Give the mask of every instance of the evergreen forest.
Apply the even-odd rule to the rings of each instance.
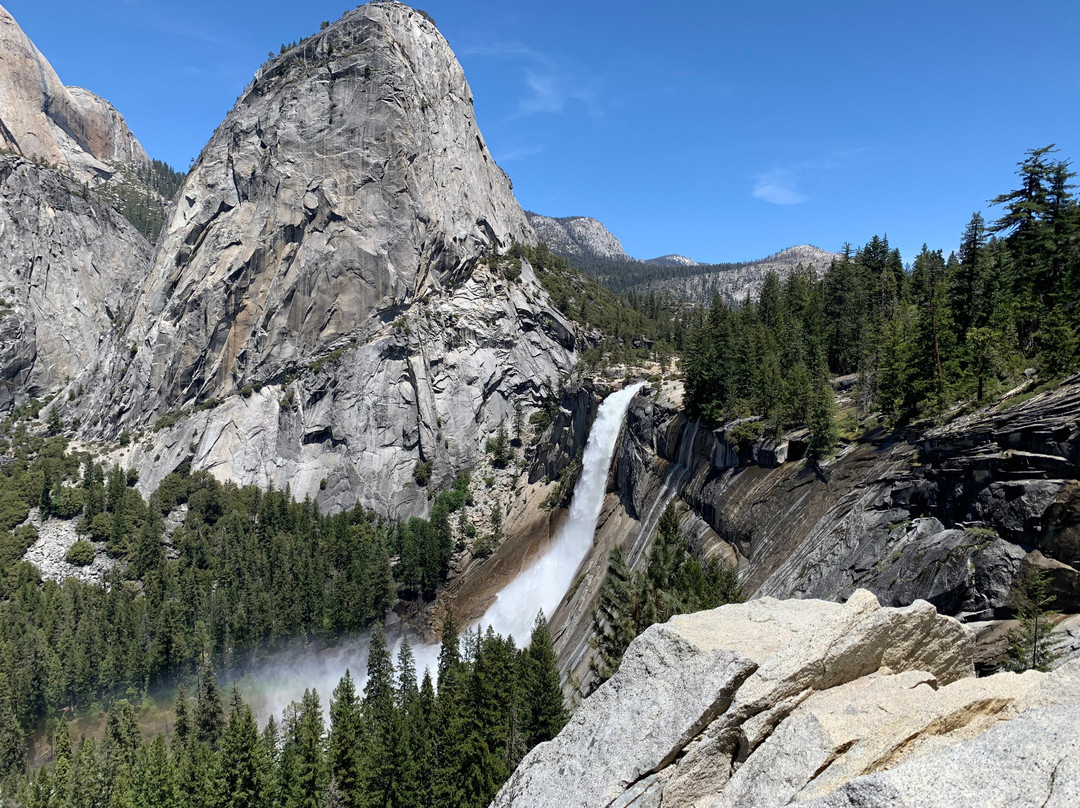
[[[225,709],[211,665],[201,667],[194,699],[178,689],[172,731],[143,740],[134,708],[126,699],[113,705],[102,737],[73,742],[67,722],[57,722],[52,732],[53,761],[22,782],[18,799],[25,808],[89,808],[120,805],[141,808],[340,807],[345,808],[412,808],[422,806],[484,808],[526,752],[538,743],[553,738],[567,721],[550,634],[542,614],[537,619],[527,651],[517,650],[512,639],[477,631],[459,639],[452,615],[445,623],[435,689],[430,670],[418,676],[408,642],[401,644],[395,665],[380,624],[373,629],[365,684],[360,689],[348,670],[328,699],[329,722],[324,719],[322,696],[310,689],[279,718],[271,717],[262,730],[237,689],[232,689]]]
[[[942,418],[981,404],[1035,374],[1041,384],[1051,383],[1076,369],[1080,358],[1077,336],[1080,325],[1080,209],[1071,182],[1074,175],[1052,146],[1030,150],[1019,166],[1019,187],[991,200],[1001,214],[990,223],[976,212],[961,233],[959,250],[948,255],[924,246],[909,268],[884,237],[875,236],[859,250],[846,247],[819,281],[811,272],[796,271],[782,282],[775,274],[768,276],[757,299],[733,308],[717,297],[708,310],[698,310],[683,339],[687,412],[714,421],[757,415],[759,429],[773,432],[806,426],[811,432],[810,453],[828,454],[837,438],[831,378],[853,376],[858,418],[878,413],[891,428],[921,417]]]

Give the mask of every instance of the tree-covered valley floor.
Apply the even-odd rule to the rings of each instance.
[[[402,655],[394,668],[387,654],[371,653],[364,693],[311,694],[262,732],[236,694],[218,695],[213,671],[242,670],[290,647],[320,648],[379,625],[397,603],[430,601],[446,580],[452,555],[467,529],[456,521],[471,497],[469,475],[433,497],[430,518],[398,523],[361,508],[329,516],[283,492],[236,487],[181,466],[145,501],[122,469],[103,467],[86,451],[73,451],[47,403],[31,401],[0,422],[0,770],[4,792],[29,805],[484,805],[527,749],[566,720],[561,692],[544,630],[524,654],[502,637],[468,635],[459,647],[451,622],[438,670],[438,694]],[[504,260],[529,259],[558,308],[596,336],[582,358],[582,372],[679,359],[687,412],[711,425],[739,418],[746,438],[806,429],[809,455],[822,459],[870,429],[917,428],[997,403],[1001,392],[1022,388],[1001,407],[1053,385],[1080,365],[1080,216],[1068,163],[1046,148],[1032,150],[1019,165],[1020,188],[996,198],[1002,215],[990,224],[974,214],[954,255],[924,248],[909,267],[882,236],[843,252],[821,279],[807,270],[767,278],[759,298],[739,305],[718,298],[705,310],[657,295],[619,297],[541,247],[516,246]],[[634,574],[613,557],[598,616],[597,680],[609,675],[629,640],[653,621],[739,596],[729,572],[694,566],[684,542],[668,536],[655,544],[645,572]],[[67,554],[73,566],[106,554],[113,564],[102,584],[47,580],[22,556],[38,536],[28,520],[32,511],[40,518],[74,522],[83,538]],[[195,698],[171,718],[148,703],[181,682]],[[840,376],[856,377],[848,407],[838,416],[832,380]],[[81,742],[75,716],[100,716],[100,738]],[[170,731],[143,742],[139,715],[155,715]],[[489,553],[499,545],[499,524],[466,538]],[[554,391],[532,426],[539,433],[558,410]],[[492,436],[491,453],[510,453],[506,434]],[[37,731],[46,739],[38,755],[28,754],[27,740]],[[332,697],[329,730],[321,715]]]

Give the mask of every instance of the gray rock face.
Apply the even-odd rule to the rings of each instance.
[[[526,214],[539,239],[547,244],[552,251],[563,255],[584,256],[615,260],[632,260],[624,250],[618,239],[598,220],[588,217],[573,217],[553,218],[530,212]]]
[[[427,499],[411,480],[417,462],[433,460],[436,486],[474,463],[480,445],[519,400],[528,416],[546,388],[572,367],[577,339],[573,326],[551,307],[531,268],[486,259],[492,252],[536,238],[476,127],[471,91],[448,45],[428,19],[400,3],[367,3],[263,67],[204,149],[181,190],[127,332],[112,351],[106,388],[85,409],[103,407],[114,415],[96,434],[153,426],[165,414],[174,425],[147,436],[126,461],[140,469],[140,487],[150,488],[183,458],[237,483],[288,485],[296,496],[315,495],[323,507],[338,508],[359,502],[401,515],[424,511]]]
[[[648,630],[631,644],[621,671],[584,702],[562,734],[529,753],[492,804],[497,808],[523,807],[626,806],[749,808],[795,805],[833,806],[1012,805],[1071,804],[1076,798],[1079,663],[1071,663],[1050,674],[1030,673],[973,677],[971,632],[922,601],[904,609],[881,608],[871,594],[859,590],[845,605],[815,601],[776,601],[768,598],[677,618]]]
[[[586,445],[589,430],[597,412],[600,402],[607,391],[603,389],[599,390],[591,379],[576,382],[564,390],[557,414],[551,424],[539,440],[537,455],[529,472],[529,482],[534,483],[545,478],[552,480],[558,479],[563,469],[570,465],[579,452],[583,452]]]
[[[677,254],[670,254],[645,260],[644,263],[662,266],[698,266],[699,263],[688,257]]]
[[[111,177],[115,170],[107,163],[118,162],[139,168],[149,167],[148,157],[119,114],[107,101],[82,88],[65,88],[47,61],[4,8],[0,6],[0,148],[44,161],[68,171],[82,182],[94,182]]]
[[[891,806],[895,808],[944,808],[948,806],[1015,806],[1019,808],[1066,808],[1080,803],[1080,707],[1070,705],[1031,710],[1008,722],[993,728],[975,740],[960,744],[938,755],[918,759],[891,770],[859,777],[829,796],[799,804],[815,808],[870,808],[874,806]]]
[[[568,808],[609,805],[625,792],[672,761],[675,755],[715,716],[724,712],[741,684],[756,669],[753,661],[736,653],[689,639],[667,626],[653,626],[628,649],[621,671],[585,701],[556,740],[540,745],[529,754],[493,803],[493,808],[512,805],[559,805]]]
[[[79,183],[63,173],[8,154],[0,159],[0,409],[63,386],[67,380],[94,367],[131,312],[132,298],[150,263],[150,247],[127,221]]]
[[[871,589],[889,606],[927,599],[944,612],[972,620],[1007,616],[1011,609],[1010,593],[1024,563],[1048,568],[1060,610],[1070,612],[1080,605],[1080,575],[1077,571],[1080,504],[1076,457],[1080,441],[1080,386],[1073,383],[1015,408],[967,420],[905,440],[878,438],[848,449],[826,465],[798,462],[806,443],[798,434],[779,444],[761,439],[734,441],[736,422],[711,431],[688,421],[676,404],[642,393],[631,408],[622,445],[617,449],[615,474],[619,494],[628,514],[646,513],[674,463],[686,468],[676,487],[683,500],[744,558],[740,571],[748,594],[842,599],[859,587]]]
[[[692,300],[708,303],[717,293],[730,302],[741,302],[758,297],[766,275],[771,271],[778,273],[782,281],[800,265],[811,271],[818,277],[822,277],[831,262],[837,255],[811,245],[800,245],[785,249],[766,258],[741,265],[735,269],[707,271],[681,279],[674,279],[663,284],[662,288]]]
[[[922,601],[903,609],[881,608],[870,593],[858,590],[845,605],[816,601],[776,601],[769,598],[676,618],[641,635],[631,644],[620,672],[585,701],[561,734],[528,754],[494,801],[495,808],[571,808],[576,806],[758,808],[791,805],[838,806],[937,806],[1074,804],[1077,796],[1080,663],[1071,663],[1054,672],[973,677],[971,632]]]

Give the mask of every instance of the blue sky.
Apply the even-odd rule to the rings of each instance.
[[[422,0],[462,62],[472,87],[480,126],[497,161],[511,175],[522,206],[551,216],[590,215],[602,220],[637,258],[679,251],[700,261],[747,260],[802,242],[832,249],[885,233],[910,261],[923,242],[950,251],[973,210],[987,210],[986,200],[1015,186],[1014,168],[1026,149],[1057,142],[1064,156],[1080,163],[1080,4],[1070,0],[906,2],[619,2]],[[186,169],[271,49],[318,30],[320,20],[335,20],[352,5],[320,0],[296,2],[233,0],[0,0],[49,59],[65,83],[84,85],[114,102],[152,155]]]

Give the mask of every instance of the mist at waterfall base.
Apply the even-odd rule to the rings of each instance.
[[[582,458],[582,469],[572,498],[569,518],[550,545],[535,560],[500,591],[482,618],[471,626],[491,627],[497,634],[512,636],[519,647],[527,643],[539,610],[550,616],[568,591],[578,569],[592,545],[614,451],[630,402],[645,383],[639,382],[609,395],[600,405]],[[330,697],[347,669],[360,693],[365,683],[370,636],[366,633],[328,649],[283,652],[246,672],[242,677],[225,677],[226,682],[238,684],[245,700],[263,725],[272,715],[279,719],[287,706],[301,699],[305,689],[317,689],[324,714],[328,712]],[[423,643],[399,622],[390,622],[385,629],[395,664],[403,638],[408,637],[419,678],[427,668],[435,680],[440,644]]]

